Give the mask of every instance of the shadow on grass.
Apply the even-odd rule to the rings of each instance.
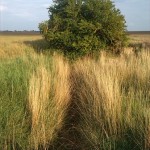
[[[135,49],[149,49],[150,47],[150,42],[145,42],[141,43],[143,42],[135,43],[131,42],[133,43],[129,43],[129,47],[133,47]]]
[[[77,96],[73,87],[71,89],[71,94],[72,96],[70,100],[70,105],[67,111],[67,113],[66,117],[64,121],[64,125],[60,131],[59,130],[58,136],[53,143],[49,148],[49,150],[89,150],[84,147],[84,143],[82,137],[80,133],[77,129],[77,127],[79,124],[80,117],[81,117],[79,113],[78,106],[76,104],[78,94]],[[70,82],[74,82],[74,72],[72,72],[70,76]]]
[[[28,41],[24,41],[24,44],[28,46],[33,48],[36,53],[44,53],[50,51],[50,48],[48,47],[50,47],[48,42],[43,39],[38,39],[40,40]]]

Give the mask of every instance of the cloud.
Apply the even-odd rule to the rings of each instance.
[[[0,12],[2,12],[8,9],[5,5],[0,5]]]
[[[52,3],[52,0],[0,0],[0,22],[4,23],[3,24],[3,27],[0,23],[1,28],[0,30],[38,30],[38,24],[44,20],[48,20],[49,18],[48,14],[48,10],[45,8],[49,8]],[[2,6],[6,6],[4,7],[2,9]]]

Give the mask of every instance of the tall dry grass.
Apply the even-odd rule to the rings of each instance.
[[[69,65],[59,56],[55,56],[52,60],[52,64],[51,69],[45,68],[47,67],[43,64],[39,64],[41,65],[37,67],[36,72],[34,72],[29,82],[29,103],[30,111],[32,115],[31,120],[32,124],[31,133],[31,146],[32,144],[34,149],[45,148],[49,149],[48,148],[53,142],[57,136],[58,133],[61,129],[62,128],[65,121],[66,113],[69,105],[70,97],[70,81],[69,83],[70,70]]]
[[[74,85],[76,96],[76,105],[78,109],[80,116],[80,122],[76,130],[80,130],[81,136],[84,141],[83,145],[85,149],[140,149],[149,149],[149,128],[150,124],[149,119],[150,115],[147,111],[149,106],[150,93],[150,82],[149,84],[150,76],[150,56],[149,52],[143,52],[137,57],[134,54],[128,57],[118,58],[111,58],[103,56],[97,61],[86,59],[78,61],[74,66],[73,76],[74,78]]]

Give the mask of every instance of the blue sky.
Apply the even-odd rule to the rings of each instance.
[[[52,0],[0,0],[0,30],[38,30],[38,25],[41,21],[46,20],[50,17],[48,17],[48,12],[47,8],[51,5],[52,5]],[[125,17],[127,24],[127,29],[130,31],[150,31],[150,0],[113,0],[116,6],[116,8],[120,8],[121,12]]]

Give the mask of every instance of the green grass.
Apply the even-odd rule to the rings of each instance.
[[[0,56],[0,143],[0,149],[5,150],[44,150],[48,149],[61,150],[73,149],[86,150],[146,150],[150,148],[150,86],[150,53],[144,50],[137,56],[133,54],[124,54],[120,57],[116,57],[101,55],[95,60],[88,57],[71,63],[67,61],[64,57],[57,54],[41,54],[38,49],[36,43],[41,42],[41,37],[19,37],[19,39],[16,37],[10,37],[8,41],[4,40],[0,42],[0,51],[2,52]],[[42,50],[43,50],[46,46],[45,44]],[[13,41],[19,41],[17,43]]]
[[[60,56],[48,57],[41,55],[32,55],[30,56],[25,56],[8,60],[2,60],[0,64],[0,115],[0,122],[1,120],[0,129],[0,149],[13,150],[20,149],[18,150],[37,149],[44,149],[48,147],[52,144],[54,139],[57,138],[57,134],[62,127],[64,122],[69,103],[70,88],[68,80],[69,74],[69,70],[68,65]],[[63,74],[60,73],[63,69]]]
[[[28,115],[27,108],[28,87],[29,71],[28,66],[24,63],[22,59],[18,58],[7,62],[1,62],[0,65],[0,96],[0,123],[1,121],[0,128],[0,149],[15,149],[16,147],[19,149],[26,149],[27,145],[29,145],[28,140],[29,132],[30,128],[29,124],[30,120],[30,115]]]

